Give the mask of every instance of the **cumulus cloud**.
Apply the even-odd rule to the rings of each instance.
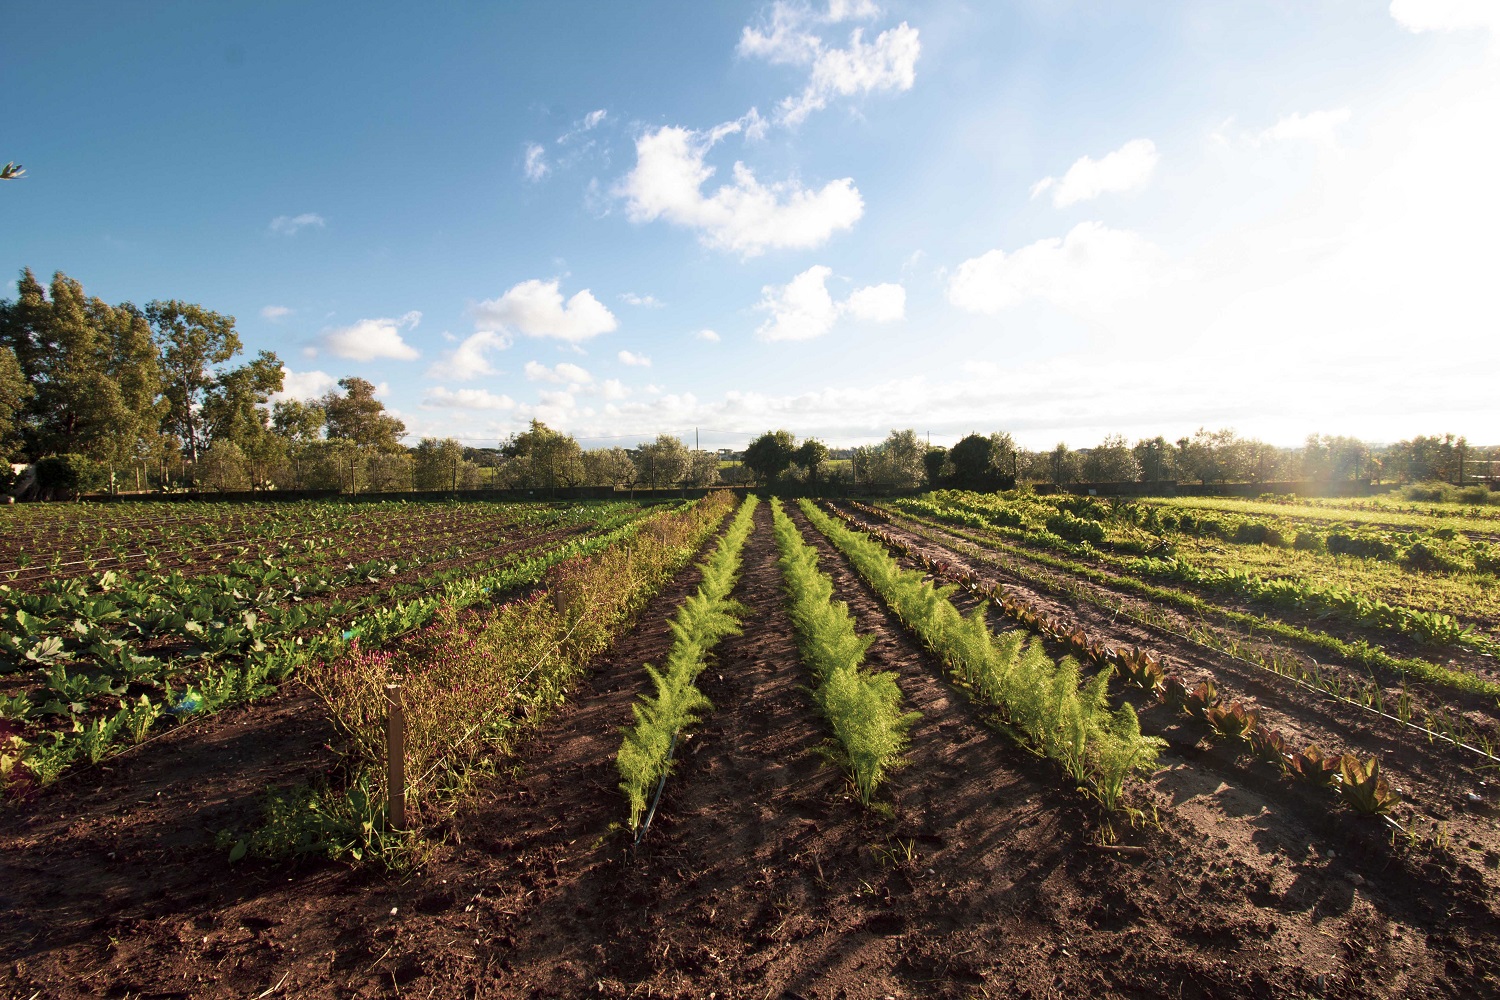
[[[650,367],[652,361],[649,357],[626,350],[620,350],[617,356],[619,361],[628,366]]]
[[[734,163],[731,181],[705,196],[703,187],[716,171],[704,161],[708,151],[722,138],[745,129],[743,119],[704,132],[668,125],[636,139],[637,164],[617,187],[617,193],[626,199],[627,215],[633,222],[642,223],[663,219],[673,224],[697,230],[705,245],[754,257],[769,248],[812,248],[824,243],[837,231],[850,228],[863,215],[864,203],[851,178],[834,179],[815,191],[792,179],[764,186],[742,162]]]
[[[320,370],[297,372],[282,366],[283,384],[282,390],[270,397],[272,402],[291,399],[302,400],[311,400],[322,396],[336,388],[337,380],[331,375]]]
[[[1134,232],[1111,229],[1098,222],[1083,222],[1073,228],[1065,237],[1043,239],[1010,253],[997,249],[960,263],[948,286],[948,298],[955,306],[975,313],[996,314],[1035,297],[1074,312],[1092,313],[1138,295],[1166,281],[1170,271],[1161,250]]]
[[[305,213],[295,216],[279,216],[270,221],[269,228],[271,232],[281,235],[292,236],[302,229],[310,227],[325,228],[326,220],[321,216],[314,213]]]
[[[446,352],[428,369],[428,377],[441,379],[464,380],[501,374],[491,363],[488,357],[489,352],[508,349],[512,344],[512,338],[502,333],[491,330],[481,330],[467,337],[455,348]]]
[[[629,305],[647,308],[660,308],[665,304],[651,295],[641,295],[631,292],[626,292],[619,297]]]
[[[1031,189],[1032,199],[1050,190],[1055,207],[1064,207],[1108,193],[1126,192],[1144,187],[1149,180],[1159,160],[1159,154],[1150,139],[1135,139],[1097,161],[1086,155],[1077,160],[1060,179],[1050,176],[1038,181]]]
[[[526,143],[523,167],[526,178],[534,182],[542,180],[550,171],[550,167],[546,161],[545,149],[538,143]]]
[[[915,83],[915,64],[920,54],[919,32],[906,22],[880,33],[873,42],[865,43],[863,27],[852,30],[846,48],[828,47],[814,29],[822,25],[875,17],[879,9],[867,0],[832,3],[821,13],[799,4],[776,2],[762,25],[744,27],[737,51],[743,56],[765,59],[775,64],[810,66],[808,82],[802,94],[784,99],[778,106],[778,121],[795,126],[814,111],[824,109],[832,98],[858,96],[880,91],[909,91]]]
[[[564,302],[558,279],[547,281],[532,279],[515,285],[498,298],[481,302],[473,310],[475,317],[483,324],[501,327],[532,337],[547,337],[575,343],[615,330],[618,322],[613,314],[585,288]]]
[[[473,389],[469,388],[454,390],[439,386],[428,390],[423,400],[422,406],[429,408],[452,408],[472,410],[511,410],[517,405],[512,398],[504,394],[496,394],[484,389]]]
[[[525,375],[529,380],[556,384],[569,384],[572,389],[592,383],[592,375],[580,366],[565,361],[551,367],[532,361],[526,364],[524,368]]]
[[[1493,0],[1392,0],[1389,9],[1391,16],[1410,32],[1421,32],[1484,29],[1500,34],[1500,6]]]
[[[770,318],[757,329],[758,337],[768,341],[805,340],[821,336],[830,331],[841,316],[846,313],[858,319],[875,322],[890,322],[904,318],[905,292],[901,285],[885,284],[856,289],[842,302],[835,301],[825,285],[833,270],[826,266],[816,265],[796,276],[785,286],[764,286],[762,300],[756,308],[770,314]]]
[[[906,296],[904,287],[895,283],[883,283],[854,290],[845,302],[845,310],[859,320],[882,323],[898,321],[904,318]]]
[[[276,322],[292,314],[293,310],[291,308],[277,305],[267,305],[260,310],[260,315],[264,318],[272,322]]]
[[[363,319],[352,325],[326,331],[320,338],[321,346],[330,353],[342,358],[359,361],[369,361],[378,359],[415,360],[420,353],[404,341],[400,330],[417,327],[422,315],[419,311],[411,311],[396,319]]]
[[[696,338],[702,340],[714,343],[720,342],[722,338],[715,330],[707,328],[698,331],[695,335]]]
[[[851,32],[848,48],[823,49],[816,57],[808,83],[802,95],[785,98],[778,106],[779,120],[794,125],[805,120],[812,112],[825,108],[832,97],[861,95],[879,91],[906,91],[913,87],[915,80],[915,64],[920,52],[919,32],[903,21],[899,26],[880,33],[873,43],[867,44],[862,40],[862,28]]]

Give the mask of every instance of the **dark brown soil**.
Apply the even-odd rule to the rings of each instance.
[[[1343,816],[1336,821],[1190,746],[1173,750],[1137,799],[1158,821],[1123,833],[1123,851],[1099,848],[1099,814],[1054,768],[1004,739],[854,576],[841,556],[805,529],[863,631],[877,636],[868,662],[896,673],[910,706],[920,711],[907,767],[893,775],[879,812],[862,809],[843,776],[816,751],[829,733],[811,704],[784,605],[766,508],[747,547],[739,598],[749,607],[744,635],[725,640],[700,683],[717,708],[685,742],[651,833],[632,849],[612,759],[648,662],[660,662],[670,643],[666,621],[697,580],[688,570],[650,604],[638,627],[596,663],[573,700],[517,751],[518,774],[489,781],[447,825],[445,842],[422,871],[398,878],[326,864],[290,868],[254,863],[229,867],[212,832],[250,822],[261,789],[329,766],[318,705],[293,694],[181,731],[102,770],[83,772],[0,818],[0,993],[20,997],[146,996],[693,997],[823,998],[1059,996],[1306,997],[1486,996],[1500,992],[1495,909],[1476,873],[1441,853],[1396,853]]]

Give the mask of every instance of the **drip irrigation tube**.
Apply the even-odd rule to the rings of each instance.
[[[666,783],[677,740],[677,733],[674,732],[669,745],[669,749],[666,760],[667,765],[664,769],[647,815],[632,845],[637,847],[650,827]]]

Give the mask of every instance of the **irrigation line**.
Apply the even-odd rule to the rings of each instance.
[[[1273,675],[1329,700],[1356,708],[1382,719],[1396,723],[1428,737],[1429,741],[1438,740],[1472,753],[1492,763],[1500,764],[1500,758],[1483,750],[1444,734],[1388,714],[1363,703],[1331,692],[1261,663],[1216,647],[1197,639],[1124,610],[1121,605],[1110,610],[1116,615],[1122,615],[1138,624],[1184,641],[1199,648],[1244,664]],[[1032,581],[1056,593],[1064,593],[1077,597],[1083,594],[1069,592],[1062,585]],[[998,561],[982,560],[1015,574],[1015,570],[1001,567]],[[1102,608],[1107,606],[1089,597],[1082,598]]]
[[[649,830],[666,783],[677,740],[677,733],[674,731],[670,743],[666,763],[650,808],[643,824],[636,837],[632,846],[638,846],[645,834]]]

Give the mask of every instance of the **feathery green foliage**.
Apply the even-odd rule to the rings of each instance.
[[[903,570],[880,542],[840,525],[807,500],[801,507],[810,520],[848,559],[888,605],[981,700],[996,707],[1020,742],[1062,765],[1073,778],[1088,787],[1107,810],[1120,809],[1124,784],[1131,772],[1153,767],[1162,740],[1141,736],[1134,710],[1127,704],[1115,713],[1108,708],[1107,687],[1112,668],[1106,668],[1080,687],[1078,663],[1071,656],[1053,662],[1036,637],[1028,644],[1020,630],[997,636],[987,627],[984,604],[966,619],[948,599],[956,587],[937,588],[917,571]]]
[[[697,591],[686,599],[669,625],[675,638],[662,671],[647,663],[645,668],[656,694],[643,696],[632,706],[635,724],[624,728],[624,739],[616,763],[623,780],[619,786],[629,804],[629,829],[637,829],[647,805],[648,792],[671,770],[671,749],[676,735],[702,718],[713,706],[694,683],[706,665],[708,655],[723,637],[739,633],[741,606],[728,598],[740,575],[742,549],[750,532],[758,498],[748,496],[717,547],[701,565],[701,581]]]
[[[868,806],[882,779],[900,765],[908,742],[908,731],[921,713],[901,713],[902,694],[891,672],[871,673],[863,668],[863,659],[874,637],[858,635],[846,604],[832,601],[832,578],[818,569],[816,550],[807,544],[776,498],[772,500],[774,533],[781,553],[780,563],[790,599],[790,612],[802,657],[816,681],[812,697],[834,731],[841,763],[848,767],[862,802]]]

